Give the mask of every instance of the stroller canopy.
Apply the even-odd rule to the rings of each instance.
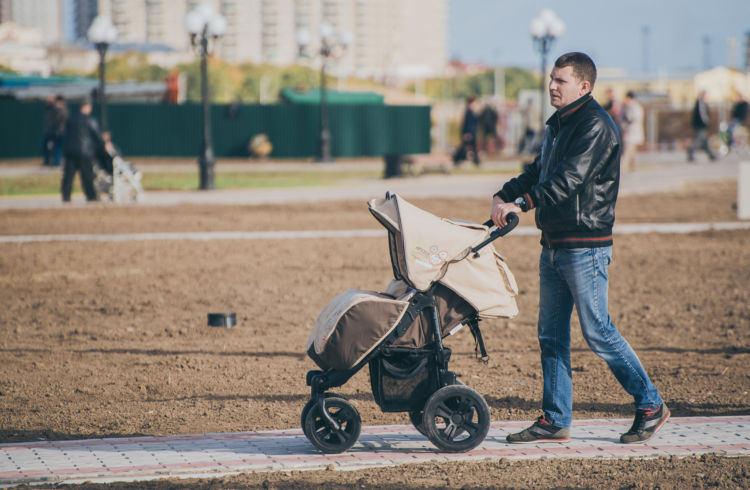
[[[391,261],[395,278],[404,281],[419,291],[427,291],[436,281],[448,287],[474,307],[480,316],[513,318],[518,312],[515,299],[518,291],[514,277],[502,258],[490,244],[483,248],[477,257],[469,250],[489,237],[488,227],[470,222],[440,218],[413,205],[397,195],[390,195],[383,199],[375,199],[368,202],[369,209],[375,218],[388,230]]]

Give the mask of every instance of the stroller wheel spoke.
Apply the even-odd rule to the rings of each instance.
[[[448,439],[454,439],[458,436],[458,432],[460,431],[459,427],[454,424],[453,422],[449,422],[445,428],[444,427],[443,431],[445,435]]]
[[[442,418],[446,420],[450,420],[452,413],[453,415],[453,410],[448,407],[445,403],[440,403],[436,408],[435,412],[435,416]]]
[[[471,410],[472,408],[472,400],[466,397],[462,397],[459,402],[458,405],[457,411],[462,412],[460,413],[465,413]]]
[[[478,433],[480,429],[478,425],[472,422],[466,422],[461,425],[461,429],[464,431],[468,432],[470,437],[474,436]]]

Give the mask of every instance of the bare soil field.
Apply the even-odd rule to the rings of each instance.
[[[304,346],[318,312],[337,294],[350,288],[382,290],[391,278],[387,241],[383,238],[281,240],[54,242],[0,244],[0,442],[240,431],[296,427],[309,394],[304,375],[315,364],[304,355]],[[725,231],[680,235],[617,235],[610,275],[610,315],[632,345],[675,416],[750,414],[750,231]],[[151,488],[200,487],[342,488],[351,486],[406,487],[593,487],[672,488],[714,486],[744,488],[750,487],[750,458],[728,459],[711,456],[699,458],[613,461],[559,460],[416,465],[349,472],[254,474],[215,480],[150,483]],[[238,231],[378,228],[362,201],[333,203],[245,206],[120,207],[98,206],[49,210],[0,211],[0,235],[202,231]],[[451,368],[487,399],[493,420],[534,420],[540,413],[542,383],[536,332],[539,245],[537,238],[510,235],[495,245],[506,258],[520,286],[518,318],[482,322],[490,358],[488,366],[475,361],[472,335],[463,332],[450,338]],[[736,183],[724,182],[669,193],[621,198],[617,208],[618,223],[736,221]],[[632,416],[632,403],[601,360],[591,352],[573,326],[574,406],[576,418]],[[365,369],[339,390],[356,404],[365,425],[409,422],[406,414],[383,414],[373,402]],[[436,215],[485,221],[490,200],[419,199],[412,202]],[[207,312],[237,311],[238,326],[231,329],[206,327]],[[532,225],[533,216],[524,215],[521,224]]]

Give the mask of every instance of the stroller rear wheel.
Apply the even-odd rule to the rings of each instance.
[[[427,436],[434,445],[445,452],[466,452],[478,446],[484,439],[488,432],[490,424],[490,417],[489,408],[485,400],[479,393],[468,387],[461,385],[451,385],[442,388],[434,393],[425,404],[423,425]]]
[[[427,437],[428,437],[427,431],[424,426],[424,411],[408,411],[409,417],[412,424],[418,431],[418,432]]]
[[[421,410],[408,411],[410,422],[411,420],[412,425],[418,430],[418,432],[427,437],[429,437],[425,428],[424,423],[424,412],[425,411]],[[466,386],[460,379],[457,379],[454,373],[450,373],[453,377],[453,381],[451,384]]]
[[[335,396],[325,398],[325,409],[336,425],[332,424],[323,414],[319,404],[309,408],[304,418],[303,431],[313,445],[325,453],[341,453],[352,447],[356,442],[359,436],[361,428],[361,418],[356,408],[345,399]]]

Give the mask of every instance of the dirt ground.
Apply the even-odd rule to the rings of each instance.
[[[386,238],[347,239],[79,242],[47,242],[0,245],[0,442],[258,430],[296,427],[309,394],[304,373],[315,366],[302,352],[314,320],[330,299],[348,288],[382,290],[392,277]],[[680,235],[617,235],[610,275],[610,315],[633,346],[675,416],[750,415],[750,231],[725,231]],[[672,488],[713,486],[747,488],[750,484],[750,458],[728,459],[710,456],[697,458],[618,461],[555,460],[418,465],[347,472],[255,474],[210,481],[179,482],[186,486],[311,488],[315,486],[447,487],[649,487]],[[378,228],[362,201],[334,203],[246,206],[119,207],[98,206],[48,210],[10,210],[0,212],[0,235],[230,230],[235,231]],[[540,414],[541,376],[536,336],[538,239],[511,235],[495,245],[507,259],[520,287],[518,318],[482,322],[490,359],[488,366],[475,362],[471,334],[462,332],[448,341],[454,352],[450,367],[462,375],[462,380],[485,396],[494,420],[532,420]],[[671,193],[621,198],[617,208],[618,223],[736,221],[736,183],[722,182]],[[574,408],[576,418],[632,416],[632,401],[573,329]],[[409,422],[406,414],[383,414],[372,401],[366,369],[340,389],[357,407],[365,425]],[[437,215],[483,221],[488,211],[488,200],[419,199],[412,202]],[[206,327],[206,312],[237,311],[238,325],[232,329]],[[174,487],[177,482],[152,483],[153,488]],[[532,217],[523,215],[522,224],[531,225]]]

